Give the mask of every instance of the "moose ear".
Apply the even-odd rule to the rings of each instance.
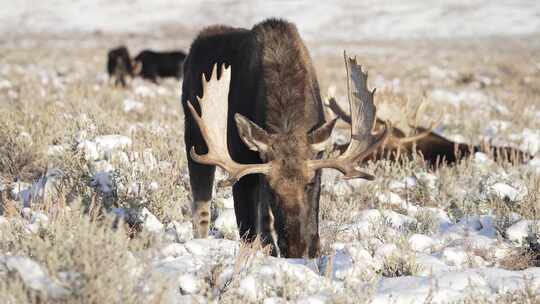
[[[327,122],[321,126],[309,133],[308,140],[312,147],[316,151],[324,151],[326,147],[330,144],[331,140],[331,134],[338,118],[334,118],[334,119]]]
[[[253,122],[247,118],[240,114],[236,113],[235,118],[236,123],[240,137],[244,143],[250,150],[257,151],[263,153],[267,152],[268,148],[269,136],[267,132],[263,129],[258,126]]]

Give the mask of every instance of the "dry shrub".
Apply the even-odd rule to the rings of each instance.
[[[112,219],[106,218],[94,220],[82,213],[79,209],[74,209],[70,212],[62,213],[51,220],[48,226],[42,227],[38,234],[30,234],[24,231],[24,226],[13,224],[9,230],[4,232],[4,237],[0,245],[0,252],[8,252],[12,255],[21,255],[31,257],[46,268],[49,274],[57,281],[67,270],[73,274],[72,279],[62,282],[70,289],[71,293],[64,303],[106,303],[113,299],[122,303],[144,303],[145,294],[141,293],[137,273],[142,270],[143,265],[138,263],[132,252],[141,250],[148,246],[149,240],[143,236],[131,241],[122,227],[112,230]],[[19,303],[41,303],[44,299],[38,294],[33,293],[21,286],[21,282],[16,278],[12,277],[0,281],[0,298],[4,299],[13,298]],[[22,293],[21,288],[26,291]]]
[[[23,133],[17,126],[2,118],[0,121],[0,176],[3,176],[7,181],[24,180],[31,180],[36,178],[45,171],[46,163],[43,147],[33,141],[32,137],[27,133]],[[1,117],[4,113],[0,112]]]

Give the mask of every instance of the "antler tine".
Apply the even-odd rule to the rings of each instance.
[[[389,136],[385,143],[386,146],[389,145],[396,148],[402,145],[417,141],[427,136],[439,125],[442,115],[440,115],[441,117],[438,119],[433,120],[429,128],[425,129],[423,128],[419,129],[416,125],[411,125],[416,131],[420,131],[420,133],[410,136],[401,138],[389,133]],[[330,97],[324,105],[331,110],[335,115],[346,123],[350,125],[352,123],[350,115],[339,105],[334,97]],[[422,102],[416,109],[414,113],[414,120],[417,121],[417,118],[423,110],[425,103],[426,102]],[[379,119],[379,123],[383,120]]]
[[[376,89],[370,91],[367,87],[367,73],[363,72],[361,66],[357,64],[356,58],[350,58],[344,53],[347,76],[348,95],[350,110],[351,140],[347,149],[343,154],[336,158],[324,160],[314,160],[310,161],[309,166],[315,170],[326,167],[336,169],[345,174],[345,178],[359,178],[374,179],[372,175],[360,171],[357,167],[361,160],[373,152],[384,142],[388,135],[391,128],[389,122],[384,122],[384,130],[377,134],[372,134],[376,116],[376,109],[373,98]]]
[[[349,124],[351,123],[351,115],[347,114],[345,110],[339,105],[334,97],[330,97],[328,101],[328,104],[325,104],[326,107],[330,108],[330,110],[335,113],[337,117],[341,119],[345,122]]]
[[[424,110],[426,103],[426,99],[419,104],[414,113],[414,125],[409,125],[416,131],[420,131],[420,133],[409,136],[402,138],[398,139],[400,145],[406,144],[417,141],[431,134],[435,128],[439,125],[443,115],[440,112],[439,118],[431,121],[430,127],[426,129],[424,128],[420,128],[417,126],[418,118]]]
[[[351,137],[357,139],[357,144],[360,144],[359,148],[363,150],[370,144],[371,134],[375,120],[375,116],[376,108],[373,101],[376,90],[375,87],[371,92],[367,87],[367,80],[368,74],[363,72],[361,66],[357,64],[356,57],[347,59],[345,52],[344,55],[347,66],[348,82],[347,81],[349,102],[351,117]]]
[[[240,164],[232,160],[228,152],[227,139],[228,94],[231,75],[231,68],[222,65],[221,70],[221,78],[218,79],[217,72],[217,64],[214,64],[212,72],[208,81],[203,73],[201,81],[203,90],[203,97],[197,97],[201,110],[200,116],[189,101],[188,107],[196,123],[200,130],[208,149],[208,154],[201,155],[196,152],[195,147],[191,147],[190,152],[191,158],[198,163],[210,165],[216,165],[228,172],[229,178],[221,184],[227,186],[233,184],[243,176],[248,174],[259,173],[268,173],[270,169],[270,164]]]

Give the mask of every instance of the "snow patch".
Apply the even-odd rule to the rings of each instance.
[[[540,130],[534,130],[526,128],[520,133],[515,133],[510,135],[509,138],[515,141],[520,142],[519,147],[520,150],[525,151],[533,155],[540,151]]]
[[[124,149],[132,145],[132,141],[129,137],[121,135],[103,135],[95,138],[95,142],[99,151],[103,153],[109,153],[115,150],[119,150]]]
[[[226,238],[235,240],[239,238],[239,233],[238,231],[234,209],[225,209],[221,211],[214,224],[214,227]]]
[[[536,231],[540,231],[540,221],[526,220],[522,220],[512,225],[506,229],[506,237],[510,240],[519,244],[521,244],[527,237],[531,235],[532,230],[536,227]]]
[[[130,112],[134,111],[135,112],[139,112],[143,111],[144,107],[144,103],[141,102],[133,99],[127,98],[123,100],[123,108],[124,112]]]
[[[540,6],[537,2],[524,1],[511,3],[485,0],[469,1],[459,1],[445,0],[434,2],[422,0],[411,0],[405,4],[389,0],[379,1],[353,2],[341,0],[315,5],[310,1],[303,0],[290,2],[266,1],[259,0],[246,2],[240,1],[215,2],[208,0],[194,2],[188,1],[161,0],[150,3],[145,3],[121,0],[105,5],[100,1],[87,1],[83,3],[61,0],[54,5],[26,0],[16,5],[6,2],[2,4],[3,9],[0,13],[1,32],[22,33],[80,31],[88,33],[98,31],[108,32],[155,33],[163,26],[173,25],[177,28],[198,29],[211,24],[225,24],[250,28],[254,24],[268,17],[277,16],[294,21],[302,35],[311,40],[320,40],[339,39],[343,41],[373,39],[397,39],[437,37],[450,37],[528,34],[538,32],[540,21],[538,17]]]
[[[495,196],[499,198],[504,200],[508,200],[514,202],[522,200],[527,194],[527,191],[517,189],[505,183],[503,183],[499,182],[490,186],[489,191]]]
[[[9,271],[17,272],[27,287],[33,290],[42,292],[52,299],[61,299],[67,297],[70,293],[70,291],[57,283],[53,281],[53,279],[48,276],[43,268],[36,262],[28,257],[20,256],[9,256],[1,257],[0,255],[0,263],[4,263]]]

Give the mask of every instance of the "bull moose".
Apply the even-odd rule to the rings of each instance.
[[[452,165],[476,152],[485,152],[491,155],[495,161],[499,161],[524,162],[531,159],[532,155],[510,146],[493,146],[484,142],[478,145],[472,145],[453,141],[438,134],[433,130],[438,123],[432,123],[430,128],[426,128],[418,126],[410,126],[414,135],[408,137],[405,131],[393,125],[391,132],[383,145],[372,154],[365,158],[364,161],[381,159],[398,160],[398,161],[412,158],[418,156],[431,168],[436,169],[441,165]],[[324,105],[338,118],[349,124],[351,123],[351,117],[345,110],[340,107],[335,98],[331,97]],[[333,150],[344,151],[348,148],[348,144],[335,145]],[[383,120],[377,117],[375,129],[384,124]],[[420,106],[414,116],[417,117]],[[334,116],[327,113],[328,117]]]
[[[317,79],[309,53],[293,23],[277,19],[269,19],[254,26],[251,30],[224,26],[214,26],[204,29],[193,42],[184,65],[182,101],[185,115],[185,141],[193,202],[192,207],[195,238],[205,238],[208,234],[210,215],[210,205],[216,165],[228,172],[228,179],[222,184],[232,185],[236,218],[241,236],[249,241],[260,235],[264,243],[272,245],[274,255],[286,257],[314,257],[319,254],[320,246],[318,227],[319,202],[321,185],[321,168],[331,168],[341,171],[347,179],[353,178],[374,179],[373,175],[361,171],[358,164],[380,146],[389,134],[390,126],[386,124],[377,133],[373,132],[376,110],[373,100],[374,92],[367,89],[367,76],[354,59],[345,56],[349,103],[351,109],[350,142],[346,150],[336,158],[322,159],[322,152],[331,141],[330,136],[337,120],[324,121],[324,112]]]

